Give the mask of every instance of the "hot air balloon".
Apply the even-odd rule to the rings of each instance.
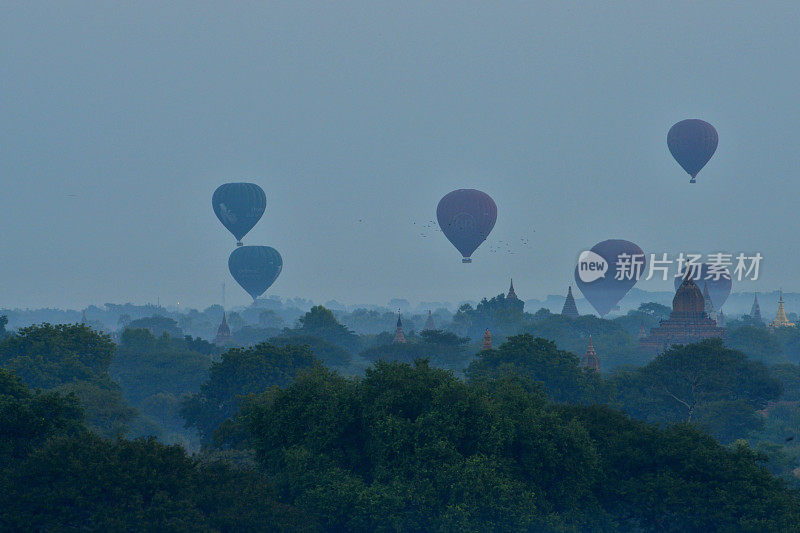
[[[234,236],[237,240],[237,246],[242,246],[241,239],[252,229],[262,216],[266,207],[266,195],[261,187],[252,183],[226,183],[217,188],[213,194],[212,203],[215,214],[222,223]]]
[[[641,248],[632,242],[618,239],[611,239],[599,243],[587,251],[581,253],[578,263],[575,268],[574,276],[579,289],[601,316],[608,314],[637,282],[646,266],[646,258]]]
[[[687,119],[674,124],[670,129],[667,136],[668,148],[675,159],[687,173],[691,176],[690,183],[695,183],[697,174],[708,162],[715,152],[718,145],[718,133],[712,125],[702,120],[696,119]]]
[[[230,273],[240,286],[255,300],[267,290],[276,280],[282,269],[282,259],[280,254],[273,248],[266,246],[243,246],[235,249],[231,254],[228,262]]]
[[[488,194],[474,189],[459,189],[449,193],[442,198],[437,207],[437,219],[442,232],[463,256],[462,263],[471,263],[471,255],[488,236],[495,224],[497,217],[497,208],[495,203]]]

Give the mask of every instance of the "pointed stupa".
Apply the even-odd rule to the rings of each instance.
[[[434,319],[433,319],[431,310],[429,310],[429,312],[424,328],[424,330],[435,330],[436,328]]]
[[[644,324],[641,324],[638,336],[639,339],[643,339],[647,337],[647,333]]]
[[[722,310],[720,310],[717,314],[717,326],[720,327],[724,327],[725,323],[725,316]]]
[[[779,327],[788,327],[796,325],[788,321],[784,308],[782,296],[782,291],[781,289],[779,300],[777,313],[775,318],[771,325],[772,328]]]
[[[759,322],[763,322],[760,311],[760,308],[757,297],[757,293],[754,293],[754,301],[751,310],[750,314],[751,318]]]
[[[402,325],[401,316],[398,312],[398,317],[395,336],[393,340],[393,344],[406,343],[406,340],[403,332]]]
[[[85,325],[87,322],[86,311],[84,310],[82,311],[81,324]]]
[[[226,318],[226,314],[227,313],[223,312],[223,317],[216,336],[214,340],[214,344],[221,346],[229,344],[232,342],[232,338],[229,326],[228,326]]]
[[[600,372],[600,366],[599,359],[597,355],[593,346],[592,338],[590,334],[589,340],[589,344],[580,364],[581,367],[587,369],[592,370],[596,372]]]
[[[484,333],[483,350],[491,350],[492,348],[492,337],[490,332],[488,328],[487,328]]]
[[[578,318],[579,314],[576,305],[571,289],[571,284],[568,288],[568,292],[562,309],[561,314],[572,319]]]
[[[707,282],[704,282],[703,296],[705,304],[705,312],[708,317],[716,321],[716,313],[714,309],[713,305],[708,289]]]
[[[515,292],[513,284],[513,277],[510,282],[510,286],[506,299],[513,300],[517,300],[518,298]]]

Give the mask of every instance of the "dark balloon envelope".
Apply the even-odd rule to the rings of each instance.
[[[230,273],[237,282],[254,300],[264,293],[277,279],[282,269],[282,259],[280,254],[273,248],[266,246],[243,246],[235,249],[231,254],[228,262]]]
[[[732,290],[732,278],[727,268],[720,272],[719,277],[707,262],[702,264],[696,265],[700,267],[699,274],[694,268],[692,278],[702,291],[707,284],[710,299],[715,311],[719,311],[726,301]],[[685,267],[674,280],[675,289],[676,291],[682,282],[685,274]]]
[[[608,314],[630,290],[640,278],[646,267],[646,258],[641,248],[632,242],[619,239],[611,239],[599,243],[592,247],[590,251],[604,259],[607,264],[607,269],[604,274],[591,281],[584,281],[579,273],[580,263],[575,267],[574,276],[577,285],[584,296],[588,300],[601,316]],[[630,258],[631,267],[626,273],[631,276],[624,275],[617,279],[618,261],[626,261],[625,257]]]
[[[696,119],[687,119],[674,124],[670,129],[667,136],[668,148],[675,159],[691,177],[690,182],[694,183],[697,175],[708,162],[716,151],[718,144],[718,133],[712,125],[702,120]]]
[[[241,247],[241,239],[252,229],[262,216],[266,207],[266,195],[261,187],[252,183],[226,183],[217,188],[213,194],[212,203],[215,214],[222,223],[234,236],[238,240],[237,244]]]
[[[462,255],[462,262],[471,262],[471,256],[481,243],[486,239],[496,223],[497,215],[497,206],[488,194],[474,189],[461,189],[450,192],[441,199],[437,207],[437,220],[443,233]]]

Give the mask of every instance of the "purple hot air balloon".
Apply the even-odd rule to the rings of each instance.
[[[588,251],[581,253],[574,274],[577,285],[586,298],[598,312],[602,316],[610,312],[638,281],[646,267],[646,258],[641,248],[632,242],[618,239],[612,239],[598,243]]]
[[[709,294],[714,310],[719,311],[726,301],[731,292],[732,286],[732,279],[728,269],[719,270],[710,266],[707,262],[701,264],[692,266],[693,274],[692,278],[700,289],[704,290],[707,284]],[[682,282],[685,274],[685,267],[674,280],[675,288],[676,292]],[[699,265],[699,272],[696,270]]]
[[[708,162],[715,152],[718,145],[718,133],[712,125],[702,120],[696,119],[687,119],[674,124],[670,129],[667,136],[668,148],[675,159],[687,173],[691,176],[690,183],[695,183],[697,174]]]
[[[471,255],[488,236],[495,224],[497,217],[497,208],[495,203],[488,194],[474,189],[459,189],[449,193],[442,198],[437,207],[437,219],[441,229],[444,234],[463,256],[462,263],[471,263]]]

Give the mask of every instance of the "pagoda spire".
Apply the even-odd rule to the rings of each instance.
[[[406,343],[406,340],[403,331],[401,315],[398,311],[398,318],[396,328],[396,332],[395,336],[393,340],[393,344],[401,344]]]
[[[763,322],[760,311],[760,307],[758,302],[757,293],[754,293],[754,300],[753,304],[751,308],[750,317],[759,322]]]
[[[510,287],[507,295],[506,298],[510,300],[517,300],[518,298],[515,292],[513,284],[513,278],[511,278],[510,285]]]
[[[782,295],[782,291],[781,289],[779,300],[777,313],[775,318],[771,325],[772,328],[779,327],[784,327],[793,326],[796,324],[789,322],[784,309]]]
[[[434,319],[433,319],[431,310],[430,309],[428,315],[424,328],[424,330],[435,330],[436,328]]]
[[[582,368],[596,372],[600,373],[600,364],[599,359],[597,355],[593,346],[591,334],[589,337],[589,343],[586,351],[581,361],[580,365]]]
[[[561,313],[561,315],[565,316],[572,319],[578,318],[579,314],[577,308],[571,289],[571,284],[568,288],[568,293],[565,300]]]
[[[716,320],[716,315],[711,298],[709,293],[708,288],[707,282],[704,282],[703,296],[705,304],[705,312],[708,317],[712,319]]]
[[[487,328],[484,333],[484,338],[482,350],[491,350],[492,348],[492,337],[490,332],[488,328]]]
[[[227,345],[232,343],[232,338],[230,329],[227,323],[226,314],[223,310],[223,317],[216,336],[214,340],[214,344],[221,346]]]

